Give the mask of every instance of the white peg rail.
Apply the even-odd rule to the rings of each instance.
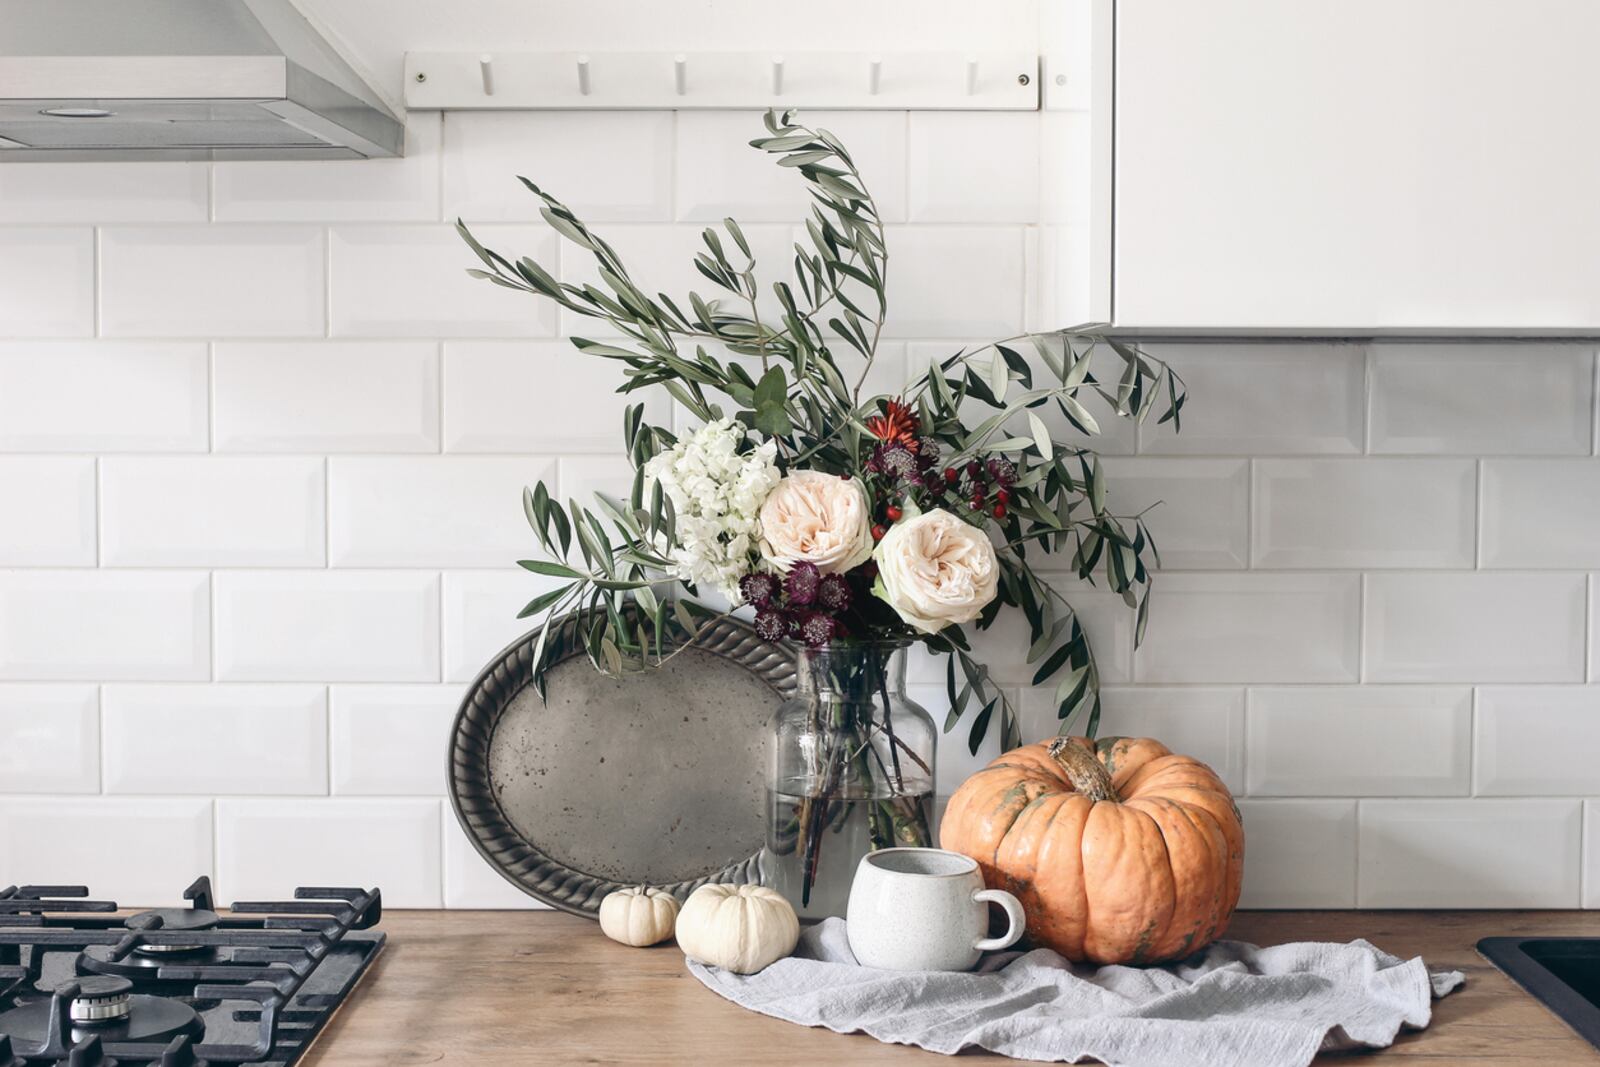
[[[473,52],[469,53],[407,53],[405,65],[406,107],[418,110],[534,109],[765,109],[769,107],[822,109],[1034,110],[1039,107],[1039,58],[1031,52],[914,53],[774,52],[682,53]]]

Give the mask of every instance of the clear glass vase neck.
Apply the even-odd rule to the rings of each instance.
[[[904,693],[907,651],[911,642],[901,641],[836,643],[819,648],[796,648],[797,685],[801,691],[853,699],[871,698],[886,691],[893,696]]]

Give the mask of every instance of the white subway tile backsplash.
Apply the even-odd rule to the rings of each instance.
[[[332,792],[343,795],[443,795],[446,787],[446,757],[452,725],[464,693],[460,685],[335,685],[329,690]]]
[[[449,573],[444,575],[443,600],[443,661],[445,682],[469,682],[508,644],[534,628],[538,620],[533,618],[519,619],[517,614],[534,598],[563,584],[560,579],[531,573],[517,568]]]
[[[207,168],[179,163],[145,162],[130,163],[32,162],[26,166],[0,167],[0,223],[15,223],[201,222],[207,218]]]
[[[1095,122],[1087,108],[1081,110],[1046,110],[1039,113],[1039,172],[1040,222],[1085,230],[1096,223],[1092,214],[1094,206],[1091,184],[1078,178],[1094,165],[1091,157]],[[1062,321],[1089,321],[1082,318]]]
[[[469,567],[501,567],[532,554],[537,546],[520,503],[523,487],[554,479],[554,462],[540,457],[335,457],[329,460],[329,555],[332,566]]]
[[[1572,908],[1580,905],[1581,803],[1576,799],[1475,800],[1370,800],[1360,802],[1360,881],[1358,903],[1363,908]]]
[[[1144,514],[1144,522],[1158,547],[1162,570],[1238,569],[1247,566],[1249,553],[1250,474],[1248,461],[1242,459],[1111,457],[1101,463],[1108,487],[1108,505],[1116,515]]]
[[[213,869],[212,800],[204,798],[161,799],[124,797],[66,798],[0,798],[0,880],[41,884],[83,884],[100,894],[111,895],[124,907],[168,906],[197,876]]]
[[[1135,655],[1135,679],[1141,683],[1354,682],[1358,677],[1359,645],[1360,577],[1354,574],[1228,574],[1170,573],[1157,578],[1144,642]]]
[[[439,188],[441,117],[438,112],[414,111],[408,115],[404,156],[395,158],[324,161],[302,160],[282,161],[220,162],[214,165],[215,219],[228,222],[327,221],[437,221],[440,217]]]
[[[1600,459],[1488,459],[1482,463],[1482,562],[1485,567],[1567,568],[1576,569],[1600,567]]]
[[[320,566],[324,561],[324,460],[319,457],[283,457],[109,457],[101,460],[102,564],[114,566]]]
[[[1364,636],[1366,680],[1376,682],[1533,682],[1582,681],[1584,672],[1585,580],[1581,574],[1483,573],[1369,574],[1366,579]]]
[[[190,680],[206,678],[209,666],[208,579],[204,572],[21,570],[0,573],[0,680]]]
[[[1352,459],[1259,459],[1254,462],[1252,552],[1254,565],[1273,568],[1366,567],[1472,567],[1475,547],[1476,467],[1472,460]]]
[[[1593,419],[1593,346],[1572,344],[1394,344],[1373,345],[1371,360],[1371,450],[1378,453],[1515,454],[1590,454]]]
[[[635,473],[630,461],[623,455],[589,455],[564,457],[559,462],[559,477],[561,500],[573,500],[599,515],[605,514],[595,495],[603,493],[613,499],[625,502],[630,499]]]
[[[555,310],[548,300],[506,289],[466,273],[484,266],[452,226],[335,226],[328,234],[331,296],[330,332],[341,338],[532,338],[555,333]],[[528,226],[486,226],[473,230],[480,242],[513,260],[526,255],[543,263],[555,257],[555,238],[549,230]]]
[[[44,451],[204,451],[207,446],[207,352],[202,343],[0,342],[0,449],[17,452]]]
[[[85,337],[95,334],[95,237],[91,228],[20,227],[0,229],[0,321],[7,337]]]
[[[661,389],[646,389],[622,395],[616,391],[626,380],[624,363],[583,354],[566,340],[539,342],[465,341],[446,343],[444,358],[444,448],[451,452],[603,452],[620,454],[623,448],[622,420],[625,409],[643,402],[647,423],[669,425],[671,401]]]
[[[674,115],[668,112],[581,111],[459,111],[446,114],[443,170],[444,218],[477,221],[538,221],[543,202],[517,179],[522,176],[572,209],[584,222],[665,220],[671,216],[671,167]]]
[[[0,685],[0,782],[0,789],[7,793],[97,793],[100,787],[99,713],[97,691],[93,685],[8,685]]]
[[[1028,228],[1026,249],[1028,281],[1027,328],[1045,331],[1059,329],[1062,323],[1090,322],[1103,317],[1104,301],[1099,295],[1104,276],[1093,253],[1088,228],[1057,225],[1044,225]]]
[[[217,894],[223,899],[289,899],[298,885],[380,887],[386,905],[398,908],[438,908],[442,903],[440,800],[434,799],[327,798],[323,799],[225,799],[217,801]]]
[[[320,686],[113,685],[104,687],[102,701],[106,793],[167,794],[324,794],[328,791],[326,691]]]
[[[439,579],[431,572],[325,571],[240,571],[215,574],[217,679],[224,681],[393,682],[438,681],[439,617]]]
[[[1001,754],[1000,707],[993,712],[992,726],[974,754],[970,746],[970,730],[982,705],[970,700],[968,707],[949,732],[938,734],[935,747],[934,784],[937,811],[942,815],[942,803],[969,777],[986,766]],[[946,686],[942,683],[909,683],[906,691],[909,699],[923,707],[931,715],[937,731],[942,731],[951,706]],[[1004,691],[1018,713],[1018,724],[1025,743],[1036,739],[1028,730],[1021,694],[1008,686]],[[1054,735],[1054,726],[1040,737]]]
[[[1131,677],[1136,614],[1118,595],[1078,580],[1075,574],[1044,574],[1040,575],[1070,603],[1088,637],[1103,684],[1126,683]],[[1026,662],[1032,642],[1027,622],[1020,612],[1003,612],[986,631],[970,625],[965,628],[979,658],[998,681],[1010,684],[1029,684],[1040,664]],[[937,677],[927,676],[925,680],[944,683],[944,663],[939,660]]]
[[[1248,791],[1251,796],[1309,796],[1342,797],[1419,795],[1465,795],[1471,790],[1472,692],[1468,687],[1390,686],[1337,687],[1251,688],[1248,697]]]
[[[325,331],[324,231],[310,226],[242,225],[238,226],[112,227],[100,232],[100,333],[116,337],[237,337],[322,335]]]
[[[439,445],[439,346],[432,341],[219,342],[213,351],[215,446],[219,451],[266,452],[437,452]]]
[[[552,335],[556,321],[554,307],[544,298],[512,291],[466,273],[484,266],[452,226],[394,226],[335,226],[330,232],[331,334],[341,337],[523,337]],[[554,232],[538,227],[487,226],[473,231],[480,242],[513,260],[526,255],[544,264],[554,258]]]
[[[1199,687],[1101,687],[1102,711],[1097,736],[1151,737],[1158,740],[1174,752],[1194,758],[1210,766],[1235,793],[1243,793],[1245,761],[1245,698],[1243,689]],[[1022,731],[1024,742],[1047,738],[1059,730],[1053,686],[1022,691]],[[1075,724],[1072,732],[1082,732],[1080,724]]]
[[[1476,791],[1477,795],[1534,796],[1600,794],[1600,768],[1594,756],[1600,749],[1600,687],[1566,686],[1524,686],[1479,688],[1475,723]]]
[[[1266,800],[1242,799],[1237,802],[1246,834],[1245,876],[1240,905],[1247,908],[1350,908],[1357,901],[1357,803],[1349,800]]]
[[[1165,454],[1357,454],[1363,449],[1365,353],[1356,345],[1264,344],[1149,344],[1143,346],[1151,355],[1169,362],[1184,380],[1191,398],[1205,397],[1205,403],[1188,403],[1182,412],[1181,432],[1151,419],[1143,425],[1140,451]]]
[[[443,817],[444,891],[444,907],[455,909],[532,910],[549,908],[510,883],[477,851],[460,826],[453,812],[446,810]]]
[[[1039,220],[1040,176],[1040,125],[1037,115],[1023,112],[990,114],[954,111],[919,111],[910,113],[908,146],[909,202],[911,222],[1033,223]]]
[[[894,338],[965,337],[980,336],[997,340],[1020,333],[1023,327],[1025,285],[1023,232],[1020,227],[890,226],[886,237],[893,258],[886,289],[888,313],[883,336]]]
[[[7,504],[0,508],[0,566],[93,566],[96,556],[95,459],[87,456],[0,456],[0,500]]]
[[[1583,829],[1583,907],[1590,909],[1600,908],[1600,803],[1590,800],[1584,802]]]
[[[675,166],[676,218],[684,221],[717,223],[730,216],[741,222],[803,221],[809,214],[810,202],[805,181],[794,169],[778,166],[782,154],[769,154],[748,145],[751,140],[769,136],[758,113],[746,111],[680,111],[677,117],[677,148]],[[906,113],[873,111],[839,112],[809,111],[798,117],[809,128],[827,130],[844,142],[885,223],[903,221],[906,216]]]

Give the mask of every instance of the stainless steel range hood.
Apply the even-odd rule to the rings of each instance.
[[[404,125],[289,0],[0,0],[0,162],[48,160],[348,159],[402,154]]]

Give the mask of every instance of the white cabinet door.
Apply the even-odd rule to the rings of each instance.
[[[1600,328],[1600,3],[1595,0],[1116,0],[1113,316],[1119,325],[1173,329],[1550,331]]]

